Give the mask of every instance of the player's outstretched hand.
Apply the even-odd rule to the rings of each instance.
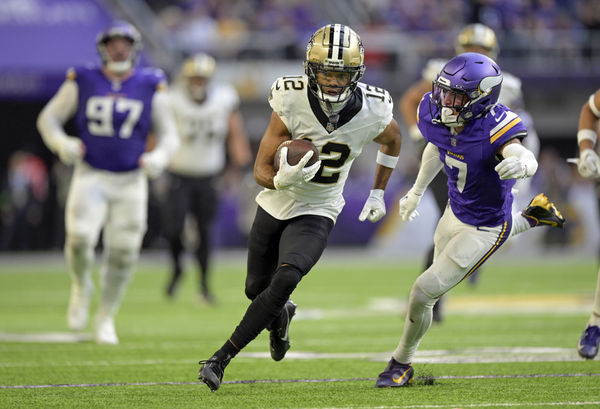
[[[274,186],[278,190],[285,189],[303,182],[308,181],[314,177],[320,166],[320,161],[306,168],[304,167],[313,155],[314,151],[308,151],[300,160],[296,165],[290,165],[287,160],[288,147],[283,147],[280,155],[279,169],[273,179]]]
[[[581,176],[588,178],[600,178],[600,158],[596,152],[592,149],[585,149],[581,152],[578,164],[578,170]]]
[[[374,223],[378,221],[386,215],[386,209],[384,199],[384,190],[380,189],[374,189],[370,191],[370,194],[359,216],[359,221],[364,221],[367,219]]]
[[[166,155],[163,151],[158,150],[154,150],[149,152],[142,154],[139,160],[139,164],[149,178],[155,178],[159,176],[164,170],[168,163],[168,159]]]
[[[85,153],[85,146],[80,138],[73,137],[67,136],[63,141],[57,153],[61,161],[66,165],[72,165],[81,160]]]
[[[420,215],[416,209],[422,197],[422,194],[418,194],[411,189],[410,189],[405,196],[400,199],[399,204],[399,215],[403,221],[411,221]]]

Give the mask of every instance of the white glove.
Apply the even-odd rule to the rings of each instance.
[[[499,175],[501,179],[520,179],[526,177],[527,173],[527,168],[518,158],[514,156],[509,156],[500,162],[494,169]]]
[[[66,165],[72,165],[81,160],[85,153],[85,146],[80,138],[73,137],[67,136],[62,142],[57,152],[60,160]]]
[[[423,195],[415,193],[412,188],[411,188],[404,197],[401,198],[399,202],[399,215],[403,221],[411,221],[420,215],[416,209]]]
[[[384,199],[384,190],[380,189],[374,189],[370,191],[370,194],[359,216],[359,221],[363,222],[367,219],[374,223],[378,221],[386,215],[386,209]]]
[[[600,177],[600,158],[594,150],[589,148],[584,150],[580,153],[580,157],[578,163],[578,170],[581,176],[588,178],[596,178]]]
[[[283,147],[281,151],[279,162],[279,169],[273,179],[274,186],[278,190],[289,188],[291,186],[310,181],[316,174],[321,166],[321,162],[320,160],[308,167],[304,167],[313,155],[313,151],[307,152],[297,164],[292,166],[288,164],[287,157],[288,147]]]
[[[139,164],[149,178],[155,178],[159,176],[164,170],[168,163],[168,158],[165,152],[161,150],[155,150],[143,153],[140,157]]]
[[[409,129],[409,135],[412,140],[419,143],[425,142],[424,138],[420,130],[419,129],[417,124],[413,124]]]

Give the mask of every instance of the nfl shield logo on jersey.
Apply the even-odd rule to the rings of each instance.
[[[457,141],[455,137],[451,137],[450,140],[452,146],[455,147],[456,147],[457,143]]]

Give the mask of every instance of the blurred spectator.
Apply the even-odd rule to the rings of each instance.
[[[46,244],[44,234],[40,229],[43,223],[45,205],[49,192],[47,167],[40,157],[28,152],[19,150],[10,155],[7,176],[7,200],[2,212],[3,223],[5,227],[2,238],[1,248],[11,250],[29,250],[42,248]]]

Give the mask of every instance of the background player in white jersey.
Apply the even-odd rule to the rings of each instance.
[[[521,141],[528,133],[520,117],[505,106],[497,103],[502,81],[502,73],[494,61],[480,53],[465,53],[452,58],[443,68],[434,83],[433,91],[423,97],[418,110],[418,127],[427,142],[415,183],[399,203],[400,218],[410,220],[419,215],[416,209],[426,188],[443,166],[447,174],[449,203],[436,228],[434,239],[434,262],[418,278],[412,287],[402,337],[386,368],[379,376],[376,383],[377,387],[405,387],[412,379],[414,372],[411,364],[418,345],[431,324],[433,306],[437,299],[467,277],[488,259],[509,237],[541,224],[562,227],[564,219],[544,194],[537,195],[522,213],[512,213],[512,188],[516,179],[531,177],[536,172],[538,164],[533,153],[522,145]]]
[[[94,327],[95,340],[100,343],[117,344],[118,340],[114,325],[114,319],[127,284],[133,275],[146,225],[148,191],[147,178],[157,176],[165,167],[178,142],[175,125],[165,89],[166,81],[163,72],[154,68],[134,69],[136,55],[142,44],[138,31],[128,23],[118,22],[99,34],[96,45],[102,61],[102,66],[79,67],[68,70],[67,79],[41,112],[37,125],[45,143],[66,165],[75,165],[66,205],[66,232],[65,255],[72,281],[70,300],[68,310],[68,324],[72,330],[81,330],[87,325],[89,308],[93,287],[90,271],[94,260],[94,250],[102,228],[104,253],[100,284],[102,290]],[[63,125],[73,116],[79,136],[75,137],[66,135]],[[159,141],[153,151],[145,152],[147,137],[151,129]]]
[[[192,214],[196,225],[198,234],[198,242],[194,252],[199,268],[198,292],[200,299],[210,303],[215,301],[210,289],[208,279],[211,243],[211,228],[218,204],[218,182],[229,158],[230,169],[239,177],[243,168],[249,165],[252,158],[249,142],[244,129],[242,116],[238,109],[239,99],[237,92],[231,85],[211,81],[216,65],[214,58],[206,54],[198,54],[189,58],[183,63],[178,82],[170,91],[170,97],[176,119],[180,140],[180,147],[171,159],[168,168],[168,177],[169,187],[168,198],[165,202],[164,226],[169,245],[172,264],[172,272],[170,281],[167,287],[167,296],[174,296],[183,270],[181,257],[184,250],[183,236],[186,214]]]
[[[595,149],[597,144],[598,131],[600,124],[600,89],[589,97],[588,101],[584,104],[581,110],[579,120],[577,137],[578,145],[580,152],[578,164],[578,170],[581,176],[597,181],[600,177],[600,159]],[[594,298],[594,306],[586,327],[578,343],[578,352],[583,358],[592,359],[597,355],[600,342],[600,271],[599,269]]]
[[[426,143],[416,123],[418,106],[424,94],[431,91],[432,84],[447,61],[443,59],[430,59],[422,72],[422,78],[407,89],[400,99],[399,106],[404,122],[409,128],[409,135],[420,150]],[[466,52],[477,52],[496,60],[499,52],[498,40],[494,31],[484,24],[477,23],[465,26],[460,31],[455,40],[455,51],[457,55]],[[499,98],[499,102],[509,107],[518,114],[526,125],[528,130],[528,136],[523,143],[537,157],[539,150],[539,139],[535,130],[530,116],[524,109],[521,81],[516,77],[503,71],[503,82]],[[440,171],[429,186],[441,215],[445,209],[448,199],[445,173]],[[529,197],[530,179],[518,180],[514,190],[520,191],[525,197]],[[442,298],[434,305],[433,320],[437,322],[442,322]],[[427,253],[425,261],[425,268],[429,267],[433,261],[433,245]],[[477,276],[477,271],[469,276],[469,280],[473,285]]]
[[[269,101],[273,110],[270,122],[261,142],[254,167],[256,181],[265,188],[257,197],[258,209],[249,237],[248,268],[246,282],[246,294],[252,301],[243,318],[229,339],[208,361],[201,361],[199,379],[213,390],[219,389],[225,368],[233,357],[265,328],[270,330],[271,357],[277,361],[281,360],[289,348],[289,325],[297,306],[288,299],[296,286],[317,262],[326,246],[328,236],[344,204],[342,191],[352,163],[366,145],[373,141],[381,144],[378,154],[373,188],[358,219],[376,222],[385,215],[384,190],[400,153],[401,137],[397,122],[392,118],[393,104],[388,91],[358,82],[364,71],[364,52],[360,38],[350,27],[332,23],[317,30],[308,43],[305,64],[305,74],[278,78],[272,86]],[[308,167],[303,167],[313,154],[308,152],[296,166],[287,164],[287,148],[283,148],[277,173],[274,169],[273,160],[278,146],[287,139],[310,139],[320,152],[320,161]]]

